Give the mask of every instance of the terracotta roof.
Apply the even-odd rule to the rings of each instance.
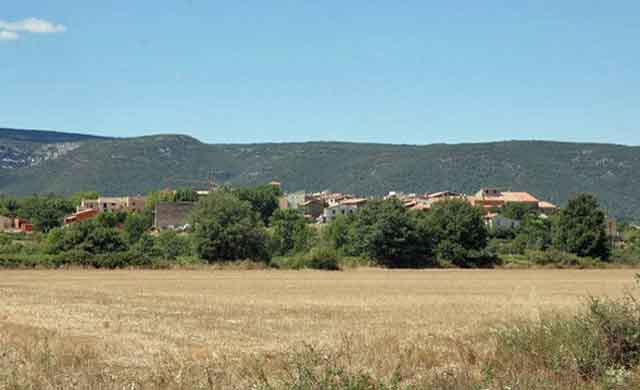
[[[539,203],[539,200],[530,194],[526,192],[501,192],[496,196],[486,195],[482,195],[473,197],[473,196],[468,197],[469,201],[474,202],[472,201],[499,202],[506,202],[504,203],[512,202],[535,203]]]
[[[346,205],[355,205],[362,204],[367,202],[367,199],[363,198],[355,198],[351,199],[347,199],[340,202],[341,204]]]
[[[442,191],[433,193],[427,195],[428,198],[432,198],[451,197],[457,197],[462,195],[460,194],[455,192],[449,191]]]
[[[414,206],[418,204],[419,203],[415,200],[408,200],[410,201],[405,201],[403,204],[404,206],[409,208]]]
[[[87,214],[97,214],[97,211],[94,209],[86,209],[84,210],[83,210],[73,213],[72,216],[81,216]]]
[[[298,204],[298,206],[303,206],[301,207],[307,206],[314,203],[322,203],[322,199],[312,198]]]
[[[541,201],[538,203],[538,207],[542,209],[556,209],[557,207],[557,206],[549,202],[545,201]]]
[[[538,204],[539,200],[530,194],[526,192],[502,192],[502,198],[503,198],[505,202],[534,202]]]

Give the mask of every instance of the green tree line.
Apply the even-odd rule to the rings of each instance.
[[[146,211],[142,213],[101,212],[96,218],[61,227],[63,216],[74,210],[80,198],[98,194],[85,193],[67,199],[53,195],[35,196],[19,199],[0,197],[0,214],[30,219],[38,231],[34,236],[35,244],[24,245],[13,242],[0,246],[0,256],[39,255],[59,265],[76,263],[104,267],[179,262],[208,263],[249,260],[295,268],[310,267],[336,269],[345,258],[386,267],[485,267],[500,264],[511,256],[531,256],[537,262],[572,261],[577,264],[583,259],[608,261],[620,254],[612,249],[606,230],[606,218],[595,197],[587,194],[576,195],[558,214],[544,219],[532,209],[518,205],[508,205],[502,210],[503,214],[521,222],[518,228],[506,231],[487,230],[482,211],[461,200],[453,200],[434,204],[429,212],[408,210],[397,200],[373,200],[353,214],[339,216],[325,226],[310,224],[299,211],[278,209],[279,189],[269,186],[239,189],[224,188],[200,198],[191,190],[152,193],[148,198]],[[196,204],[189,218],[190,231],[178,233],[171,231],[150,233],[153,205],[159,201],[190,201]],[[640,253],[640,233],[625,233],[624,258],[632,258]]]

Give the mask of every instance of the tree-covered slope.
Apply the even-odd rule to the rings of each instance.
[[[79,141],[73,150],[37,164],[9,169],[0,167],[0,191],[17,194],[40,192],[70,193],[81,190],[96,190],[106,194],[144,193],[158,188],[184,186],[206,186],[203,182],[212,174],[218,182],[239,185],[255,185],[278,179],[288,191],[301,189],[312,191],[328,189],[367,195],[383,194],[390,190],[417,192],[451,190],[470,193],[485,185],[528,191],[539,197],[562,204],[575,192],[591,192],[597,195],[612,214],[622,217],[640,218],[640,147],[614,145],[525,141],[448,145],[440,144],[421,146],[324,142],[272,144],[212,145],[204,144],[190,137],[177,135],[162,135],[127,139],[92,139]]]

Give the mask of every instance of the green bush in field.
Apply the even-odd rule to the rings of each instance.
[[[305,261],[308,268],[314,269],[325,270],[339,270],[339,257],[335,249],[327,247],[313,247],[305,257]]]

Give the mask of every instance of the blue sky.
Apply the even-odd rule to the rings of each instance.
[[[185,0],[181,1],[113,0],[102,2],[79,0],[23,0],[5,2],[0,11],[0,126],[73,131],[114,136],[134,136],[159,133],[186,133],[208,142],[242,142],[332,140],[425,144],[437,142],[455,143],[515,139],[540,139],[640,144],[640,1],[525,1],[241,1]]]

